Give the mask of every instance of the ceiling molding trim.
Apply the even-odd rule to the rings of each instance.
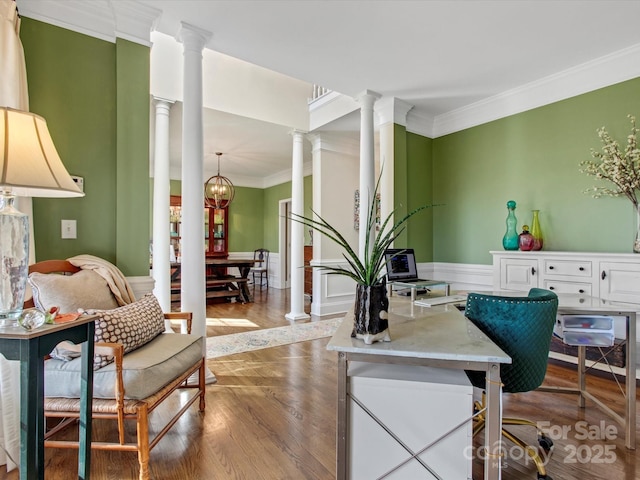
[[[20,15],[103,40],[115,43],[115,23],[114,14],[106,0],[87,1],[69,0],[64,2],[49,0],[21,0],[19,8]]]
[[[406,127],[407,123],[407,116],[409,111],[413,109],[413,105],[395,97],[383,97],[375,103],[374,110],[378,116],[378,126],[382,126],[392,122]]]
[[[307,134],[306,137],[312,144],[312,150],[321,150],[353,156],[359,156],[360,141],[358,137],[346,135],[342,132],[321,132]]]
[[[434,124],[433,138],[456,132],[562,100],[635,78],[640,77],[640,43],[613,53],[524,85],[458,109],[436,116]]]
[[[406,131],[430,138],[434,138],[434,128],[435,116],[431,115],[426,112],[417,110],[415,108],[407,113]]]
[[[262,188],[268,188],[288,182],[292,182],[292,169],[287,169],[262,179],[263,183]],[[308,161],[303,163],[303,178],[312,174],[312,161]]]
[[[152,44],[150,37],[151,31],[154,30],[162,14],[161,10],[154,8],[129,0],[120,0],[110,2],[115,13],[116,24],[115,31],[115,36],[121,38],[150,47]]]
[[[21,0],[19,9],[20,15],[106,41],[115,43],[116,37],[151,47],[150,34],[159,19],[161,11],[130,0],[94,0],[90,1],[82,0],[67,0],[63,1],[47,0]]]

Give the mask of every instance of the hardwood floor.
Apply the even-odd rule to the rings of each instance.
[[[336,353],[325,350],[328,338],[222,357],[207,363],[219,381],[207,387],[207,408],[203,415],[193,406],[151,452],[150,471],[154,480],[194,480],[231,479],[264,480],[334,479],[335,472]],[[594,407],[583,410],[576,407],[576,396],[533,392],[525,394],[504,395],[504,415],[526,417],[536,421],[547,421],[553,428],[555,447],[547,466],[549,474],[556,480],[607,479],[636,479],[640,474],[640,455],[624,448],[624,430]],[[289,308],[288,291],[272,289],[255,290],[255,304],[227,304],[209,305],[207,335],[218,335],[290,324],[284,317]],[[136,480],[138,471],[136,453],[94,451],[92,455],[91,478],[101,480]],[[77,451],[47,449],[45,479],[50,480],[67,480],[75,477]],[[622,414],[623,400],[617,395],[615,382],[602,378],[591,378],[588,385]],[[506,457],[502,479],[536,479],[533,463]],[[570,385],[575,381],[575,371],[560,365],[549,365],[547,384]],[[116,430],[111,424],[97,420],[94,424],[94,438],[114,435]],[[609,438],[581,439],[586,428],[591,428],[591,434],[608,433]],[[473,479],[482,480],[482,462],[473,461]],[[0,472],[0,479],[15,480],[19,478],[17,472]],[[524,432],[522,437],[535,442],[535,434]],[[164,415],[159,409],[151,417]],[[566,435],[554,435],[564,428]],[[179,394],[173,401],[180,403]]]

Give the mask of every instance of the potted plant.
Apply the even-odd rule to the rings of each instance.
[[[385,218],[376,234],[372,246],[370,242],[371,236],[367,234],[363,261],[358,255],[341,233],[320,216],[312,210],[316,219],[291,213],[291,219],[317,231],[343,248],[343,255],[348,265],[344,267],[339,266],[317,265],[313,266],[331,274],[348,276],[356,282],[356,296],[354,308],[354,329],[351,336],[362,339],[367,345],[377,341],[390,341],[388,325],[388,304],[386,278],[383,272],[385,265],[384,252],[405,229],[407,221],[414,215],[429,206],[425,205],[413,210],[399,220],[391,224],[395,209]],[[376,231],[376,201],[371,201],[366,226],[367,232]],[[372,199],[377,198],[380,179],[378,179]]]

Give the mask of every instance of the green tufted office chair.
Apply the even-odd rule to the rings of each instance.
[[[512,363],[502,365],[500,372],[504,392],[514,393],[533,391],[541,385],[545,376],[552,333],[557,314],[558,300],[556,294],[547,290],[532,288],[526,297],[495,296],[473,293],[468,294],[465,315],[495,343],[512,358]],[[536,448],[526,443],[505,429],[503,425],[529,425],[537,429],[539,445],[548,453],[553,444],[532,421],[514,418],[503,418],[502,435],[526,451],[535,463],[538,471],[538,479],[552,480],[547,474],[543,461]],[[485,372],[466,371],[467,375],[474,387],[485,389]],[[473,434],[479,433],[485,427],[485,416],[481,412],[475,419]],[[484,409],[484,393],[481,402],[477,402],[474,408],[478,412]]]

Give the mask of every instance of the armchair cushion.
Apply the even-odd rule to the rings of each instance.
[[[34,304],[40,310],[45,311],[54,306],[58,306],[62,313],[76,312],[80,309],[96,308],[101,309],[115,309],[118,304],[105,279],[95,272],[90,270],[82,270],[72,275],[45,274],[36,272],[29,274],[29,283],[32,289]]]
[[[202,358],[204,340],[201,336],[182,334],[161,334],[145,345],[124,356],[123,365],[124,399],[144,399],[154,394],[185,371],[185,365],[192,365]],[[52,397],[79,398],[81,389],[81,359],[77,358],[68,362],[52,359],[45,363],[45,396]],[[114,362],[94,372],[93,398],[115,399],[115,387],[118,373]]]
[[[100,315],[95,324],[95,342],[118,343],[123,345],[125,354],[144,345],[165,331],[164,314],[155,296],[149,293],[145,295],[138,301],[110,310],[101,310],[91,309],[85,310],[86,313]],[[112,356],[96,354],[94,360],[94,369],[102,368],[114,360]]]

